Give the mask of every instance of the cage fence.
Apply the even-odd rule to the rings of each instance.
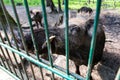
[[[70,53],[69,28],[70,30],[69,24],[72,24],[70,23],[69,22],[69,7],[68,9],[69,4],[69,0],[64,0],[64,22],[63,26],[66,26],[63,28],[64,36],[64,45],[65,49],[64,54],[66,57],[66,69],[63,69],[63,68],[59,66],[54,64],[53,61],[52,53],[53,51],[53,46],[51,42],[51,39],[55,40],[54,39],[55,35],[50,35],[49,26],[48,24],[46,11],[45,0],[41,0],[42,12],[42,14],[44,22],[44,29],[41,29],[41,32],[39,29],[35,30],[33,27],[30,11],[28,1],[26,0],[22,1],[24,2],[24,7],[26,11],[27,18],[30,26],[29,34],[24,34],[24,32],[21,26],[21,25],[17,12],[14,0],[10,0],[12,7],[13,12],[15,17],[16,24],[14,25],[11,24],[11,20],[9,20],[9,17],[4,4],[3,0],[0,0],[0,7],[2,12],[0,12],[0,14],[4,15],[4,17],[3,17],[6,23],[5,25],[3,20],[3,22],[0,21],[1,32],[2,31],[4,31],[0,33],[0,51],[1,49],[0,56],[0,68],[2,69],[15,78],[15,79],[20,80],[30,80],[28,72],[26,68],[26,64],[30,66],[30,70],[32,74],[32,79],[35,80],[46,80],[45,77],[44,70],[50,71],[50,80],[56,80],[56,75],[57,75],[63,79],[72,80],[90,80],[91,74],[92,65],[94,52],[96,42],[97,28],[99,20],[99,16],[101,7],[102,0],[97,0],[96,2],[93,0],[92,1],[96,3],[96,13],[94,19],[94,29],[92,35],[91,43],[89,54],[88,64],[87,73],[85,78],[75,73],[72,73],[69,69],[69,58],[71,58]],[[40,53],[42,53],[42,48],[43,48],[45,47],[45,51],[47,52],[47,56],[48,60],[46,60],[40,57]],[[42,44],[40,43],[38,43],[36,36],[36,35],[40,35],[42,36],[38,39],[42,39],[38,41],[40,41],[46,46],[38,47]],[[119,80],[120,78],[119,71],[116,77],[116,80]],[[29,35],[30,37],[30,41],[29,39],[27,44],[26,40],[26,37]],[[41,78],[38,79],[35,73],[38,73],[39,71],[39,76],[37,76]],[[39,67],[38,68],[37,71],[34,70],[35,66]],[[4,39],[2,34],[6,35]],[[91,0],[86,0],[90,3],[91,1]],[[31,47],[31,43],[28,42],[31,41],[32,41],[32,45]],[[34,51],[29,51],[29,48]],[[42,31],[44,31],[44,35],[42,32]],[[44,42],[42,41],[41,40],[44,40]],[[21,42],[22,44],[22,45],[20,44]],[[15,26],[17,27],[12,27]],[[37,34],[35,33],[38,32]],[[43,52],[44,54],[44,49]],[[114,1],[116,0],[112,0]]]

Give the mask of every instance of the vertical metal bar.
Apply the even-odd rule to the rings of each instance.
[[[116,75],[115,80],[120,80],[120,66]]]
[[[14,67],[12,63],[13,72],[12,70],[9,63],[8,62],[8,61],[4,52],[2,47],[0,46],[1,51],[5,59],[5,61],[8,67],[10,72],[13,73],[14,70],[14,74],[17,76],[18,76]],[[3,60],[4,66],[5,64]],[[7,69],[6,65],[5,68]],[[5,49],[6,49],[6,48],[5,47]],[[9,55],[9,57],[10,57],[10,56]]]
[[[5,12],[3,11],[8,25],[10,28],[10,30],[12,34],[14,41],[18,51],[20,51],[16,41],[15,36],[13,30],[13,29],[9,23],[8,19],[7,21],[7,16]],[[23,57],[19,56],[20,58],[23,69],[28,80],[29,80],[25,67],[23,64],[22,58]],[[5,7],[2,8],[5,10]],[[23,74],[21,73],[20,71],[21,75]],[[18,61],[17,64],[18,66]],[[11,47],[12,47],[12,46],[11,45]]]
[[[12,60],[7,49],[5,48],[6,51],[9,59],[10,59],[10,61],[13,67],[13,69],[15,73],[16,73],[14,66],[13,66],[13,63]],[[10,43],[9,39],[6,32],[4,26],[2,26],[2,28],[4,30],[4,33],[5,33],[7,40]],[[14,57],[15,59],[15,62],[18,63],[16,62],[17,61],[15,55],[13,54]],[[3,41],[3,39],[1,39],[3,44],[4,43],[5,44],[5,42]],[[19,73],[22,73],[20,72],[20,69],[19,69]],[[19,68],[18,66],[17,67]],[[1,35],[0,35],[1,36]],[[2,38],[2,37],[1,37]],[[17,75],[17,74],[16,74]],[[22,76],[21,77],[22,77]]]
[[[11,73],[12,71],[12,69],[11,69],[6,57],[6,56],[1,46],[0,47],[1,51],[5,59],[7,65],[10,71]]]
[[[30,26],[31,34],[32,39],[34,47],[35,52],[37,56],[38,60],[41,60],[39,59],[38,46],[35,42],[36,41],[34,37],[35,37],[34,34],[33,28],[32,25],[32,21],[30,16],[28,3],[27,0],[24,0],[25,7],[27,14],[26,12]],[[44,79],[43,74],[40,75],[42,75],[42,79]],[[42,73],[42,69],[40,69],[41,74]],[[41,67],[40,66],[40,68],[41,68]]]
[[[4,67],[7,69],[7,68],[6,64],[5,64],[3,59],[1,55],[0,56],[0,57]],[[0,45],[0,49],[3,55],[4,56],[4,54],[2,49]],[[6,58],[4,57],[5,58],[6,61]],[[8,64],[7,63],[7,65],[8,65]]]
[[[30,26],[31,34],[32,39],[35,50],[35,53],[38,54],[38,46],[35,41],[36,41],[34,37],[35,37],[34,32],[32,25],[32,21],[30,16],[28,3],[27,0],[24,0],[25,7],[26,11],[26,15],[27,15]],[[39,58],[39,57],[38,56],[38,58]]]
[[[16,76],[18,76],[16,70],[15,70],[13,62],[9,54],[8,50],[5,47],[6,53],[11,63],[13,70]],[[9,64],[7,58],[6,58],[5,54],[2,48],[1,49],[6,60],[6,61],[9,67]],[[0,38],[2,42],[3,43],[5,44],[4,40],[3,39],[0,33]],[[17,64],[17,67],[19,69],[18,64]],[[14,57],[15,58],[15,55],[13,55]],[[17,60],[15,59],[15,61]],[[21,73],[20,70],[19,71]],[[16,62],[17,63],[17,62]]]
[[[2,57],[2,55],[1,55],[0,56],[0,57],[2,61],[5,68],[7,69],[6,63],[5,65],[3,58]],[[4,51],[3,53],[2,50],[3,52],[2,47],[0,46],[1,53],[2,52],[1,54],[2,54],[3,54],[3,57],[4,55]],[[0,35],[0,39],[2,42],[1,37],[2,39],[1,34],[1,32]],[[5,56],[4,59],[5,57],[5,61],[6,60]],[[8,66],[9,66],[9,65],[8,64]],[[9,70],[10,70],[10,69],[9,68]]]
[[[22,41],[24,48],[27,54],[27,56],[28,54],[29,56],[28,51],[26,47],[26,44],[24,38],[23,32],[21,27],[19,18],[18,17],[17,12],[14,1],[12,0],[10,0],[12,5],[12,6],[15,16],[18,27],[18,31],[19,30]]]
[[[17,50],[20,51],[20,49],[19,48],[15,37],[16,37],[14,34],[13,29],[9,23],[9,21],[7,19],[6,13],[4,13],[7,21],[8,26],[10,27],[10,31],[11,31],[13,39],[15,43]],[[21,64],[23,68],[23,70],[25,73],[27,80],[29,80],[25,67],[21,56],[19,56],[21,61]]]
[[[1,65],[3,65],[7,70],[7,68],[6,64],[5,64],[3,59],[1,55],[0,54],[1,63],[0,61]],[[0,49],[2,53],[3,53],[2,50]],[[1,45],[0,47],[1,48]]]
[[[0,45],[14,52],[16,53],[14,54],[17,54],[23,57],[32,62],[40,67],[42,67],[60,76],[61,76],[66,79],[71,80],[76,80],[72,77],[68,76],[66,74],[62,74],[64,73],[58,70],[59,69],[51,68],[50,66],[43,63],[37,60],[36,60],[33,58],[29,56],[28,56],[25,54],[15,49],[11,48],[11,47],[0,42]]]
[[[46,25],[44,25],[46,37],[47,42],[48,54],[50,63],[53,68],[53,64],[51,56],[52,52],[51,54],[51,47],[49,39],[49,34],[48,27],[47,16],[45,7],[45,3],[44,0],[41,0],[42,10],[42,11],[44,18],[44,24]]]
[[[4,70],[6,72],[13,77],[14,77],[14,79],[18,80],[22,80],[17,77],[16,76],[16,75],[10,73],[12,72],[10,72],[6,69],[4,67],[0,66],[0,69]]]
[[[14,68],[12,60],[7,49],[5,47],[6,53],[7,51],[8,58],[9,58],[12,65],[13,70],[17,77],[17,74],[15,68]],[[0,47],[2,52],[7,64],[10,71],[12,72],[12,71],[9,64],[4,52],[2,48],[3,47]],[[5,43],[1,35],[1,32],[0,34],[0,38],[3,44],[4,43]],[[3,27],[3,26],[2,25],[2,27]]]
[[[65,27],[65,41],[66,55],[66,70],[68,71],[66,71],[69,76],[69,42],[68,29],[69,31],[68,22],[69,18],[68,17],[69,13],[68,12],[68,0],[64,0],[65,6],[64,8],[65,12],[64,10],[65,21],[65,25],[64,23]]]
[[[101,7],[101,0],[97,0],[96,14],[94,22],[94,31],[93,31],[91,43],[89,55],[88,66],[88,70],[86,78],[86,80],[90,80],[89,79],[91,73],[91,69],[93,58],[94,52],[96,41],[96,36],[97,28],[99,20],[99,16]]]
[[[13,9],[16,19],[18,27],[22,41],[24,48],[28,56],[29,56],[28,50],[27,50],[25,41],[23,35],[24,37],[23,33],[20,23],[17,13],[17,11],[15,5],[14,0],[11,0],[11,2]],[[35,80],[35,76],[32,66],[32,64],[28,61],[30,65],[32,73],[34,80]]]
[[[11,26],[9,26],[9,23],[7,19],[7,16],[4,10],[5,10],[5,6],[4,5],[3,0],[0,0],[1,5],[3,12],[5,16],[5,18],[7,22],[7,27],[8,25],[11,29]],[[18,67],[22,80],[23,78],[23,76],[18,65],[18,64],[15,54],[13,52],[14,59],[15,57],[15,61],[17,64],[17,69]],[[4,27],[2,26],[3,29],[5,33],[7,39],[10,47],[12,47],[9,39],[6,31]]]
[[[51,57],[52,51],[51,52],[51,47],[50,43],[49,38],[48,26],[47,17],[45,5],[45,1],[43,0],[41,0],[42,9],[42,13],[44,17],[43,20],[44,18],[44,25],[45,23],[44,27],[46,36],[47,43],[48,55],[51,67],[53,67],[53,62]],[[52,72],[52,79],[54,80],[54,74]]]

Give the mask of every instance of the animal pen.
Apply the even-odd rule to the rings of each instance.
[[[69,20],[68,15],[69,17],[68,10],[69,12],[68,5],[68,1],[70,0],[64,0],[64,24],[63,24],[65,27],[64,31],[65,35],[65,48],[66,64],[66,69],[64,69],[59,66],[53,64],[51,46],[49,36],[49,31],[48,27],[46,10],[45,5],[45,0],[41,0],[42,9],[42,13],[44,22],[44,26],[46,38],[46,42],[45,42],[47,45],[48,56],[49,60],[47,61],[41,58],[40,58],[38,45],[36,42],[35,37],[34,30],[32,26],[32,22],[31,17],[29,11],[29,6],[27,0],[23,0],[27,15],[30,26],[30,30],[33,43],[34,47],[34,51],[36,56],[32,56],[31,53],[29,53],[26,47],[26,45],[23,32],[21,26],[18,16],[16,8],[14,1],[15,0],[10,0],[11,2],[14,13],[16,19],[17,25],[18,30],[20,33],[21,40],[23,44],[24,50],[20,49],[18,43],[17,45],[17,40],[15,35],[14,28],[11,26],[9,20],[8,22],[8,17],[5,11],[5,8],[3,0],[0,0],[0,4],[2,8],[3,14],[4,12],[5,19],[7,23],[6,25],[9,26],[9,29],[11,33],[12,38],[14,41],[15,45],[13,46],[10,39],[9,38],[8,34],[9,34],[3,24],[1,22],[0,25],[2,28],[3,33],[5,34],[6,40],[5,42],[0,32],[0,51],[1,49],[0,58],[0,69],[2,69],[13,77],[17,80],[29,80],[29,79],[25,66],[24,60],[27,60],[30,65],[31,73],[32,71],[32,76],[33,80],[36,80],[35,71],[34,71],[32,66],[33,64],[39,67],[39,71],[41,75],[39,76],[42,77],[38,80],[44,80],[43,70],[42,70],[43,68],[51,72],[51,80],[56,80],[55,77],[55,75],[57,75],[62,78],[68,80],[89,80],[90,78],[92,64],[94,52],[96,41],[96,36],[97,28],[99,20],[99,15],[100,13],[102,0],[97,0],[96,5],[96,12],[94,20],[94,30],[93,30],[91,42],[89,54],[88,64],[86,77],[84,78],[77,74],[73,73],[69,71],[69,58],[70,54],[69,47]],[[13,62],[11,58],[10,54],[12,54],[16,64],[17,64],[15,67],[13,64]],[[118,73],[116,76],[116,80],[120,80],[120,69]],[[20,65],[17,60],[16,55],[19,56],[21,63]],[[9,59],[6,58],[6,55],[7,54],[8,58],[9,56]],[[21,65],[22,67],[22,71],[21,68],[19,66]],[[2,56],[3,54],[3,58]]]

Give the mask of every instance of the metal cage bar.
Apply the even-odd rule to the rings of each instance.
[[[21,39],[22,37],[22,42],[27,55],[29,56],[28,49],[27,51],[26,44],[24,38],[23,32],[21,27],[20,22],[18,17],[17,12],[15,5],[14,0],[10,0],[12,5],[13,9],[16,19],[18,27],[20,33]],[[34,79],[35,80],[35,76],[31,63],[28,61],[30,65],[32,73],[32,75]]]
[[[97,28],[99,20],[99,16],[101,7],[101,0],[97,0],[96,9],[96,13],[94,23],[94,28],[92,36],[91,44],[90,49],[88,63],[88,70],[86,78],[86,80],[89,80],[90,78],[91,70],[93,58],[95,48],[96,40],[96,36]]]
[[[53,69],[53,62],[51,57],[52,55],[51,47],[49,37],[48,27],[47,16],[45,6],[45,1],[43,0],[41,0],[42,9],[44,18],[43,17],[44,21],[45,26],[44,24],[46,38],[47,44],[48,54],[50,65]],[[52,72],[52,80],[54,80],[54,74]]]
[[[59,69],[59,68],[54,65],[53,66],[53,62],[51,56],[52,52],[51,51],[51,47],[49,39],[49,35],[47,19],[46,13],[45,4],[44,0],[41,0],[42,8],[44,19],[44,21],[45,25],[44,25],[46,37],[47,43],[48,52],[49,62],[49,66],[48,64],[44,64],[40,58],[39,59],[38,46],[35,42],[34,33],[34,31],[32,27],[32,23],[29,11],[29,8],[27,0],[24,0],[24,2],[28,18],[30,26],[31,33],[32,39],[34,46],[37,59],[37,60],[33,58],[30,56],[29,55],[28,51],[25,45],[24,37],[22,36],[24,36],[21,28],[19,20],[15,6],[14,1],[12,0],[11,1],[15,15],[17,22],[20,34],[21,35],[23,44],[26,52],[25,53],[27,54],[25,54],[22,52],[20,52],[19,48],[15,40],[15,37],[13,32],[12,30],[14,30],[10,27],[11,29],[12,34],[15,42],[16,44],[17,49],[13,48],[12,47],[9,40],[6,30],[5,30],[3,26],[3,29],[6,35],[9,45],[9,46],[0,41],[0,45],[4,47],[7,50],[8,49],[12,51],[15,58],[16,64],[17,62],[16,58],[14,54],[17,54],[21,56],[19,57],[23,57],[26,58],[29,62],[33,62],[35,64],[39,67],[40,67],[40,71],[42,76],[42,79],[44,80],[43,74],[42,72],[42,68],[44,68],[52,72],[52,77],[53,75],[52,79],[54,80],[54,74],[56,74],[68,80],[73,80],[78,79],[83,80],[83,78],[81,78],[81,76],[74,77],[76,76],[72,74],[69,72],[69,41],[68,30],[69,30],[68,23],[69,25],[68,20],[69,20],[68,15],[69,15],[68,12],[68,0],[64,0],[65,5],[64,9],[65,9],[64,15],[65,19],[65,42],[66,46],[65,44],[66,52],[65,50],[66,54],[66,71],[63,71]],[[92,37],[91,45],[89,55],[88,66],[88,70],[86,78],[86,80],[89,80],[90,78],[91,68],[93,57],[94,51],[96,40],[96,34],[99,16],[101,5],[101,0],[97,0],[96,14],[94,22],[94,31]],[[33,74],[34,80],[35,80],[35,77],[34,72],[32,67],[31,65],[31,69]],[[27,79],[29,79],[25,69],[24,69]],[[22,78],[23,79],[24,79],[22,73],[19,71]],[[8,25],[9,26],[10,26],[9,23],[7,20],[7,18],[8,17],[6,17],[6,21],[7,21]],[[0,68],[4,69],[1,65]],[[5,13],[5,12],[4,12],[5,16],[7,15]],[[3,6],[3,11],[4,11],[4,7]],[[2,1],[1,6],[3,3]],[[5,66],[4,62],[3,65]],[[23,63],[22,66],[24,66]],[[12,72],[10,69],[11,72],[10,75]],[[19,70],[19,66],[18,68]]]
[[[13,31],[13,29],[9,23],[8,18],[7,20],[7,16],[4,10],[5,10],[5,9],[4,5],[2,5],[4,16],[5,14],[5,17],[7,24],[9,27],[14,41],[17,49],[19,52],[20,50],[16,41],[15,35]],[[23,57],[19,56],[21,61],[22,66],[25,73],[27,80],[28,78],[28,76],[24,65],[23,64],[22,58]],[[2,4],[5,4],[2,2],[1,0]],[[10,43],[9,43],[10,45],[12,44]],[[20,71],[21,75],[23,74],[21,73]],[[11,47],[12,47],[12,46],[11,45]]]
[[[4,60],[0,54],[0,65],[3,66],[4,66],[4,68],[8,69],[7,68],[7,67],[4,61]],[[0,49],[3,54],[1,46]]]
[[[120,80],[120,66],[116,75],[115,80]]]
[[[4,52],[2,47],[0,46],[1,51],[6,61],[7,61],[7,59]],[[11,72],[12,72],[12,71],[8,63],[9,62],[6,62],[8,67]],[[2,43],[3,41],[1,34],[0,32],[0,39]],[[9,55],[9,54],[8,53],[8,55]],[[1,57],[2,57],[2,56],[1,55]],[[9,56],[9,58],[10,58],[10,57]],[[3,61],[3,63],[4,63],[4,62]],[[7,67],[6,68],[7,70]],[[14,70],[14,72],[15,72],[15,71]]]
[[[3,64],[5,68],[10,70],[11,73],[12,71],[7,61],[6,64],[4,62],[2,56],[0,56]],[[7,60],[3,50],[1,46],[0,45],[0,49],[2,53],[5,60],[6,62]],[[6,67],[8,66],[8,68]],[[7,66],[6,65],[7,63]],[[15,71],[14,72],[15,74]]]
[[[32,21],[30,16],[28,3],[27,0],[24,0],[24,1],[26,12],[30,26],[31,34],[32,40],[34,45],[36,56],[37,54],[38,61],[39,59],[38,55],[39,57],[38,49],[38,45],[34,42],[36,41],[34,37],[35,37],[34,34],[33,28],[32,25]],[[42,79],[44,79],[41,67],[40,68],[40,72],[42,76]]]
[[[18,54],[23,57],[32,62],[40,67],[44,68],[62,77],[69,80],[74,80],[76,79],[72,76],[68,76],[62,72],[57,69],[49,67],[50,66],[46,65],[43,63],[37,60],[36,60],[33,58],[29,56],[27,56],[27,55],[23,53],[18,51],[18,50],[11,48],[11,47],[0,42],[0,45],[16,53],[17,54]]]
[[[8,57],[10,59],[10,62],[11,62],[15,74],[16,72],[13,66],[13,63],[8,51],[7,48],[4,49],[6,50]],[[15,61],[17,63],[17,61],[15,55],[13,54],[14,57],[15,59]],[[2,41],[2,43],[4,43],[5,44],[5,42],[3,41],[2,37],[0,37]],[[5,32],[6,35],[8,34]],[[9,42],[9,39],[8,39],[8,42]],[[6,60],[6,57],[4,56]],[[20,72],[20,69],[19,69],[19,72]],[[8,63],[7,60],[6,61]],[[4,28],[2,27],[4,29]],[[8,38],[8,36],[7,37]],[[5,30],[4,30],[5,31]],[[1,36],[1,35],[0,35]],[[4,54],[3,55],[4,55]],[[18,66],[17,66],[18,67]],[[17,75],[17,74],[16,75]]]
[[[0,68],[6,72],[17,80],[21,80],[18,78],[19,77],[13,74],[8,70],[0,65]]]
[[[38,46],[35,41],[36,41],[34,37],[35,37],[34,32],[32,25],[32,21],[30,16],[28,3],[27,0],[24,0],[24,3],[26,11],[26,15],[27,15],[30,26],[31,35],[34,46],[35,50],[35,53],[38,54]]]
[[[64,13],[65,19],[65,25],[64,23],[65,27],[65,42],[66,46],[65,44],[66,52],[66,72],[68,76],[69,74],[69,42],[68,29],[69,31],[68,22],[69,18],[68,15],[69,17],[68,10],[69,10],[68,7],[68,0],[64,0],[64,5],[65,5],[64,9],[65,9]]]
[[[6,32],[5,27],[2,26],[2,28],[4,32],[8,42],[9,46],[13,47],[11,46],[10,41],[7,34],[7,32]],[[19,69],[19,73],[20,73],[21,77],[23,79],[23,76],[22,73],[21,73],[20,68],[18,67],[18,63],[15,54],[13,54],[15,61],[17,63],[17,67]],[[0,0],[1,5],[3,12],[5,14],[5,17],[7,19],[7,17],[6,14],[4,10],[5,9],[5,7],[4,8],[3,1],[2,0]],[[6,20],[7,21],[7,20]],[[8,23],[8,22],[7,22]],[[8,25],[8,24],[7,24]]]
[[[12,65],[12,67],[15,75],[16,73],[16,76],[18,76],[16,71],[13,65],[13,63],[7,49],[6,47],[5,49],[7,53],[8,58],[9,58]],[[8,67],[11,72],[12,72],[12,69],[11,69],[6,57],[5,53],[4,52],[2,47],[0,46],[2,53],[6,61]],[[0,33],[0,38],[2,43],[5,43],[1,35]]]

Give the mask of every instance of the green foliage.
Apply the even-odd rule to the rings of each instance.
[[[27,0],[29,5],[32,6],[36,6],[41,5],[41,0]],[[10,5],[11,5],[11,4],[10,0],[3,0],[5,4]],[[15,4],[19,3],[23,3],[24,5],[23,0],[14,0]]]
[[[94,1],[92,0],[91,1],[91,2],[89,5],[87,1],[89,0],[69,0],[69,8],[72,9],[78,9],[83,6],[88,6],[94,8],[96,8],[96,4],[92,2]],[[116,0],[116,2],[114,6],[114,1],[112,0],[108,0],[105,2],[106,1],[102,2],[102,8],[116,8],[114,7],[118,8],[119,7],[120,9],[120,2],[119,2]],[[29,5],[32,6],[40,6],[41,4],[41,0],[27,0]],[[4,4],[10,5],[10,0],[2,0],[6,3]],[[23,0],[14,0],[16,5],[16,3],[23,3]],[[57,8],[58,5],[58,0],[53,0],[54,3]],[[62,1],[64,0],[61,0],[61,4],[63,9],[64,5],[62,5]],[[95,0],[94,0],[95,2],[97,1]]]

